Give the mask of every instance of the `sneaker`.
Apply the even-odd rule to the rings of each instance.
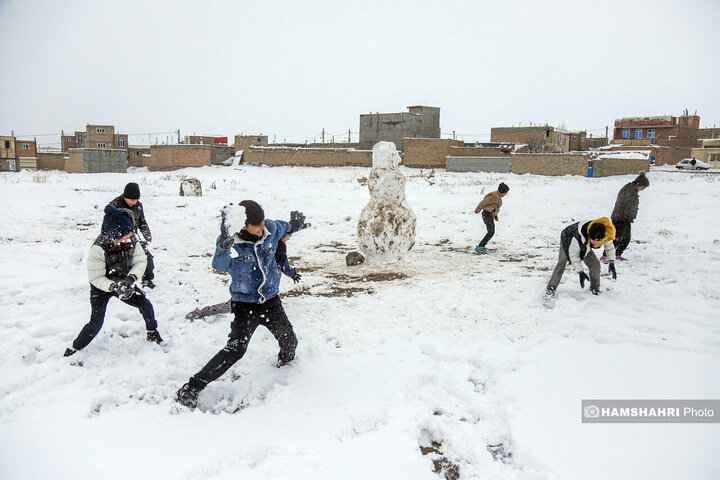
[[[143,279],[142,282],[142,286],[147,288],[154,289],[156,285],[155,285],[151,279]]]
[[[605,264],[607,264],[609,261],[605,255],[603,255],[599,260]]]
[[[176,393],[176,401],[186,407],[193,409],[197,406],[197,401],[200,391],[198,389],[191,387],[189,383],[185,383]]]
[[[185,318],[191,321],[192,321],[203,318],[202,312],[199,308],[195,308],[195,309],[186,315]]]
[[[154,342],[160,345],[163,341],[157,329],[152,331],[148,331],[147,334],[147,341]]]
[[[554,296],[556,292],[556,288],[554,287],[548,286],[546,290],[545,296],[548,297],[552,297]]]
[[[64,357],[68,357],[76,353],[78,351],[72,348],[67,348],[63,355]]]
[[[616,260],[621,261],[627,261],[627,259],[623,257],[618,255],[617,257],[616,255]]]
[[[599,295],[600,291],[599,287],[592,287],[590,290],[593,295]]]
[[[482,246],[476,246],[474,250],[476,253],[481,254],[486,254],[487,250],[486,251],[486,247]]]

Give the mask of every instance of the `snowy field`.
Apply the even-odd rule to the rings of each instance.
[[[575,273],[566,270],[554,310],[544,309],[541,295],[556,261],[560,229],[575,221],[610,215],[618,190],[635,176],[599,178],[437,172],[432,185],[414,169],[400,169],[408,176],[407,199],[417,216],[417,243],[404,261],[392,265],[345,267],[344,255],[354,248],[357,220],[370,195],[357,180],[370,172],[363,168],[276,168],[241,166],[150,172],[140,169],[127,174],[0,173],[1,216],[0,266],[0,479],[437,479],[433,459],[449,478],[476,479],[720,479],[720,424],[581,424],[581,399],[720,399],[720,175],[651,171],[649,188],[640,194],[640,208],[626,262],[617,263],[618,280],[612,281],[603,267],[601,296],[580,289]],[[200,408],[192,412],[174,403],[174,392],[227,342],[230,315],[189,322],[184,315],[195,307],[228,300],[228,277],[213,273],[210,266],[222,205],[251,198],[262,204],[268,218],[289,219],[290,210],[303,210],[312,226],[287,242],[291,262],[304,276],[299,286],[282,278],[283,303],[300,341],[295,362],[279,370],[274,365],[278,347],[266,329],[257,330],[244,359],[199,395]],[[157,288],[149,292],[166,345],[147,343],[140,313],[115,299],[110,301],[103,331],[86,349],[67,359],[61,356],[90,316],[85,261],[102,222],[102,209],[131,180],[139,183],[153,240]],[[472,209],[502,180],[510,186],[487,256],[475,256],[471,250],[484,234],[482,219]],[[178,197],[179,182],[188,175],[202,180],[203,197]],[[436,450],[423,456],[421,446]]]

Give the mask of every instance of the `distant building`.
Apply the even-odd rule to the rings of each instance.
[[[191,135],[184,137],[184,143],[187,144],[214,145],[228,145],[228,137],[224,136],[206,135]]]
[[[656,147],[657,153],[655,163],[659,165],[676,163],[682,159],[691,157],[692,149],[700,146],[701,131],[699,127],[700,119],[699,115],[689,115],[686,110],[683,115],[678,117],[672,116],[630,117],[615,120],[614,132],[612,144],[627,147],[651,146]]]
[[[686,113],[680,117],[668,116],[628,117],[615,120],[614,131],[612,143],[631,146],[652,145],[690,147],[697,146],[700,135],[699,123],[701,118],[696,115],[690,115]]]
[[[360,115],[359,139],[359,148],[363,150],[370,150],[378,141],[389,141],[394,142],[398,150],[404,150],[404,138],[440,138],[440,108],[425,106],[409,106],[408,112],[392,113],[374,113]]]
[[[699,148],[692,148],[690,157],[695,158],[709,164],[713,168],[720,168],[720,137],[718,138],[710,138],[701,140],[702,146]]]
[[[550,126],[539,126],[497,127],[491,128],[491,142],[497,142],[527,145],[527,151],[531,153],[564,153],[572,151],[583,151],[588,150],[587,137],[586,131],[566,131]]]
[[[87,124],[84,132],[80,131],[76,131],[73,135],[62,135],[61,140],[62,151],[67,152],[72,148],[112,149],[119,149],[128,151],[128,134],[117,134],[113,125],[93,125]]]

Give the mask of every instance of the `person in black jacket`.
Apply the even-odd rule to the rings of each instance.
[[[615,205],[611,217],[612,222],[616,229],[616,233],[617,237],[614,243],[616,250],[616,259],[622,261],[626,260],[621,256],[629,244],[631,239],[631,225],[636,218],[639,206],[639,193],[649,186],[649,181],[642,171],[636,179],[626,185],[619,191]],[[606,262],[607,260],[604,255],[600,260]]]
[[[154,288],[155,284],[153,283],[154,275],[154,264],[153,257],[146,245],[152,241],[151,232],[145,218],[143,206],[139,200],[140,196],[140,189],[137,183],[131,182],[125,186],[123,194],[112,200],[105,208],[104,213],[107,214],[114,209],[120,209],[128,211],[131,215],[134,225],[134,233],[142,233],[143,239],[139,242],[147,257],[147,266],[142,278],[142,285],[149,288]]]

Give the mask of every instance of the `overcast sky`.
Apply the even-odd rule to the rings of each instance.
[[[702,127],[720,124],[720,0],[650,1],[453,1],[449,0],[275,1],[154,1],[0,0],[0,93],[0,135],[38,136],[39,144],[59,143],[59,138],[38,135],[83,130],[86,124],[114,124],[117,132],[132,134],[181,130],[181,135],[196,133],[226,135],[261,133],[296,142],[318,139],[321,131],[357,138],[360,113],[405,111],[408,105],[440,106],[443,137],[455,131],[467,140],[488,140],[491,127],[544,123],[599,135],[619,117],[681,114],[684,109],[700,114]],[[130,144],[149,143],[146,137],[130,137]]]

